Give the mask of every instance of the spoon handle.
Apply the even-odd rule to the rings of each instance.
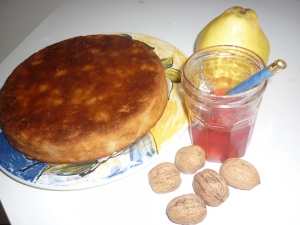
[[[233,88],[229,90],[228,90],[226,94],[229,95],[236,94],[243,91],[246,91],[254,87],[268,79],[274,75],[280,72],[284,69],[286,68],[286,62],[280,59],[275,61],[265,68],[257,73],[251,76],[244,81],[239,84]]]

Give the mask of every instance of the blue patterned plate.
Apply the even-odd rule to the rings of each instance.
[[[93,187],[109,183],[129,175],[139,170],[150,163],[170,148],[171,145],[181,136],[188,126],[186,109],[184,107],[184,98],[183,91],[181,87],[181,70],[186,58],[177,48],[162,40],[145,35],[128,33],[130,34],[119,34],[143,42],[152,47],[160,58],[165,69],[166,77],[169,89],[168,103],[164,114],[155,127],[150,130],[147,135],[134,143],[129,147],[108,157],[99,159],[91,162],[78,164],[50,164],[38,161],[28,157],[18,151],[8,142],[0,128],[0,167],[1,171],[10,177],[24,184],[37,188],[55,190],[73,190]]]

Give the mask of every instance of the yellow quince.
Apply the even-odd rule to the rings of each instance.
[[[197,51],[206,47],[217,45],[233,45],[243,47],[251,50],[259,55],[263,60],[267,64],[270,52],[270,46],[269,42],[262,29],[260,28],[257,15],[252,9],[245,9],[239,6],[235,6],[228,9],[205,26],[203,30],[199,34],[196,45],[196,51]]]

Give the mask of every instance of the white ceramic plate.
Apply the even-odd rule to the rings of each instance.
[[[156,38],[144,35],[128,33],[130,34],[120,34],[143,42],[152,47],[160,58],[164,66],[169,90],[169,95],[166,109],[162,117],[155,127],[151,129],[147,135],[134,143],[130,147],[108,157],[99,159],[91,162],[79,164],[50,164],[38,161],[27,157],[12,147],[5,137],[0,128],[0,169],[10,177],[24,184],[38,188],[54,190],[73,190],[94,187],[100,185],[106,184],[129,175],[139,170],[154,160],[170,148],[171,145],[181,136],[188,126],[186,110],[183,97],[183,91],[181,87],[181,70],[186,58],[183,53],[173,46],[166,42]]]

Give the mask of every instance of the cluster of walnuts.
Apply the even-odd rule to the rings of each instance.
[[[175,157],[174,163],[168,162],[160,163],[149,171],[148,175],[149,183],[153,191],[159,194],[171,192],[177,189],[180,185],[182,181],[181,176],[180,178],[181,173],[186,174],[194,174],[192,185],[195,193],[181,195],[171,200],[167,206],[166,213],[169,219],[173,222],[179,224],[196,224],[201,222],[205,218],[207,213],[206,206],[218,206],[224,202],[229,196],[229,190],[228,185],[243,190],[249,190],[260,184],[260,177],[255,167],[244,160],[236,158],[231,158],[222,163],[219,173],[211,169],[205,169],[198,171],[205,166],[205,151],[200,147],[196,145],[192,145],[178,150]]]

